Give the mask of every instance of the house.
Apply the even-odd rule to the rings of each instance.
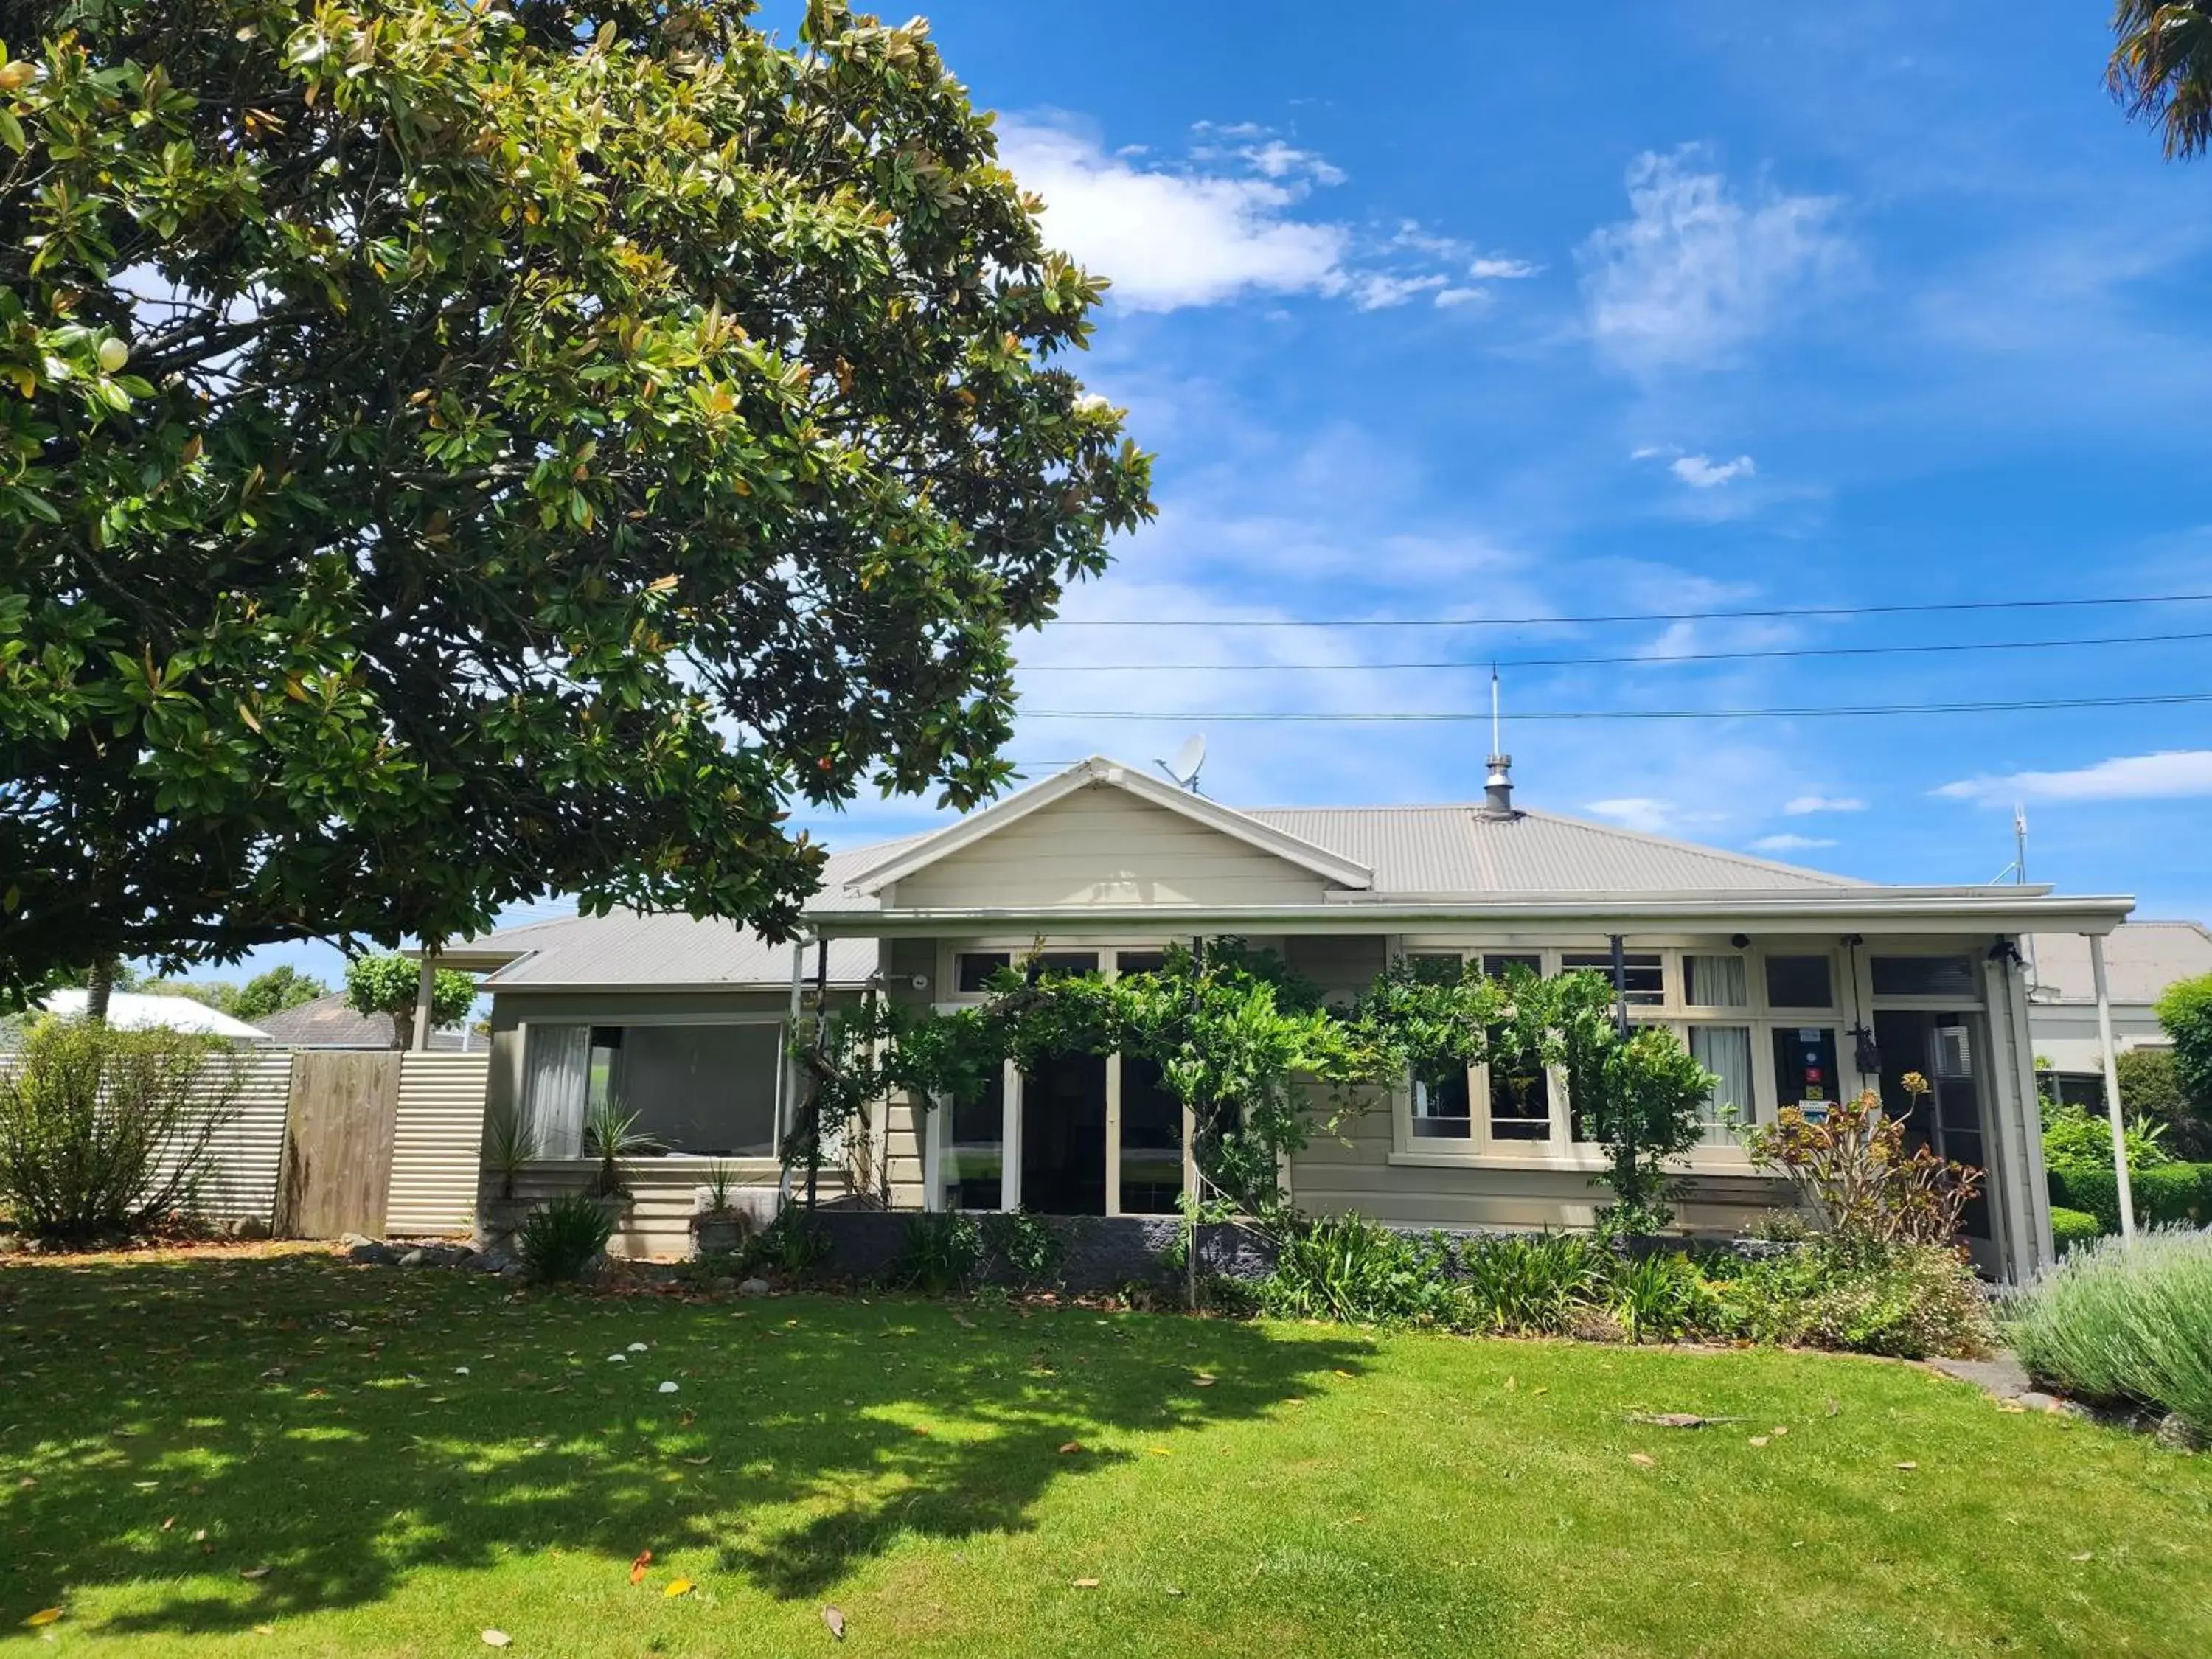
[[[2030,1031],[2038,1066],[2045,1070],[2048,1087],[2067,1102],[2103,1109],[2104,1091],[2094,971],[2086,941],[2077,935],[2036,934],[2028,941]],[[2104,944],[2109,1006],[2115,1049],[2169,1046],[2154,1006],[2166,988],[2179,981],[2212,973],[2212,933],[2201,923],[2182,921],[2130,921],[2115,929]]]
[[[238,1043],[260,1043],[269,1040],[264,1030],[182,995],[111,992],[106,1022],[118,1030],[161,1029],[221,1037]],[[89,994],[82,988],[66,988],[52,993],[40,1004],[45,1011],[68,1018],[83,1014]]]
[[[2050,1259],[2050,1227],[2037,1125],[2023,937],[2106,935],[2132,908],[2125,896],[2064,897],[2041,887],[1881,885],[1517,807],[1502,757],[1480,802],[1442,805],[1238,810],[1095,757],[931,834],[836,856],[805,918],[810,943],[775,947],[720,924],[620,914],[509,930],[468,947],[463,965],[495,968],[491,1110],[520,1109],[561,1160],[536,1173],[580,1180],[578,1128],[585,1106],[615,1091],[683,1153],[738,1158],[748,1180],[771,1180],[769,1156],[796,1099],[778,1035],[817,974],[834,1000],[872,980],[894,1000],[949,1008],[981,1000],[992,972],[1037,949],[1057,966],[1129,973],[1156,962],[1166,941],[1231,934],[1273,949],[1335,1000],[1352,999],[1395,957],[1611,973],[1618,937],[1632,1016],[1672,1028],[1720,1082],[1679,1216],[1692,1231],[1728,1232],[1788,1197],[1778,1180],[1753,1169],[1733,1126],[1874,1087],[1939,1152],[1990,1173],[1966,1231],[1987,1270],[2014,1277]],[[1181,1109],[1139,1063],[1115,1055],[1056,1063],[1033,1079],[1009,1070],[985,1100],[955,1113],[886,1102],[867,1139],[884,1152],[860,1184],[894,1208],[1010,1207],[1105,1216],[1169,1212],[1189,1176]],[[1602,1200],[1598,1148],[1579,1141],[1565,1077],[1514,1085],[1474,1072],[1458,1086],[1394,1089],[1340,1139],[1321,1139],[1289,1163],[1286,1186],[1298,1206],[1427,1227],[1524,1228],[1588,1225]],[[1934,1085],[1917,1103],[1901,1085],[1911,1071]]]
[[[351,1006],[343,993],[333,993],[264,1017],[259,1024],[269,1042],[278,1047],[298,1049],[338,1050],[387,1050],[407,1046],[404,1041],[395,1041],[393,1015],[385,1012],[364,1015]],[[466,1027],[434,1030],[428,1047],[434,1052],[467,1052],[471,1045]]]

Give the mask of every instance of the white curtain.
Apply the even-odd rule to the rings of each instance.
[[[574,1158],[582,1155],[582,1132],[589,1079],[590,1029],[587,1025],[528,1025],[525,1058],[524,1120],[538,1157]]]
[[[1726,1144],[1733,1138],[1729,1124],[1746,1125],[1754,1119],[1752,1031],[1745,1026],[1692,1024],[1689,1029],[1689,1050],[1694,1060],[1719,1079],[1704,1111],[1706,1144]]]
[[[1686,958],[1688,971],[1687,1002],[1692,1006],[1738,1008],[1749,1006],[1746,959],[1740,956],[1697,955]]]

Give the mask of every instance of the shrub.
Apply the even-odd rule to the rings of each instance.
[[[1908,1243],[1948,1246],[1957,1236],[1964,1207],[1982,1189],[1983,1172],[1941,1158],[1924,1146],[1907,1152],[1905,1120],[1886,1115],[1878,1096],[1870,1090],[1850,1103],[1838,1103],[1815,1117],[1796,1105],[1783,1108],[1775,1122],[1753,1130],[1748,1146],[1756,1166],[1779,1170],[1790,1177],[1831,1232],[1853,1241],[1882,1244]],[[1907,1073],[1905,1085],[1917,1096],[1928,1086],[1917,1073]]]
[[[943,1296],[965,1287],[980,1263],[983,1249],[981,1231],[974,1218],[960,1211],[914,1214],[908,1223],[903,1249],[892,1273],[897,1282],[931,1296]]]
[[[1025,1208],[1012,1212],[988,1213],[981,1224],[981,1242],[994,1268],[1024,1291],[1055,1287],[1063,1277],[1066,1249],[1060,1234],[1042,1216]]]
[[[1964,1251],[1948,1244],[1857,1242],[1830,1235],[1780,1257],[1713,1264],[1711,1319],[1719,1333],[1764,1343],[1813,1346],[1911,1358],[1985,1352],[1995,1336],[1985,1292]]]
[[[1695,1261],[1680,1251],[1653,1252],[1616,1263],[1607,1286],[1607,1308],[1632,1342],[1674,1340],[1710,1325],[1716,1297]]]
[[[1606,1253],[1587,1238],[1577,1235],[1516,1235],[1468,1243],[1459,1250],[1462,1298],[1471,1328],[1496,1333],[1533,1335],[1565,1334],[1574,1328],[1577,1315],[1593,1304],[1606,1265]]]
[[[2167,1163],[2142,1169],[2130,1168],[2130,1192],[2136,1220],[2140,1224],[2212,1223],[2212,1164]],[[2101,1165],[2053,1168],[2048,1176],[2053,1204],[2093,1214],[2107,1234],[2121,1231],[2117,1177],[2108,1161]]]
[[[1279,1235],[1276,1267],[1255,1289],[1263,1310],[1278,1317],[1323,1317],[1374,1323],[1425,1322],[1461,1328],[1468,1322],[1464,1303],[1449,1277],[1449,1252],[1440,1239],[1416,1240],[1353,1212],[1286,1226]]]
[[[609,1208],[588,1193],[568,1193],[551,1200],[527,1215],[518,1234],[517,1249],[524,1266],[532,1278],[542,1282],[572,1282],[582,1277],[592,1262],[605,1252],[614,1231],[615,1219]]]
[[[2178,981],[2166,988],[2154,1006],[2159,1022],[2173,1045],[2173,1058],[2181,1084],[2193,1106],[2200,1112],[2212,1112],[2212,974]]]
[[[745,1242],[739,1257],[744,1273],[772,1271],[790,1280],[802,1278],[828,1255],[831,1243],[819,1222],[799,1205],[787,1203],[767,1226]]]
[[[0,1069],[0,1200],[19,1229],[42,1237],[76,1243],[131,1231],[197,1202],[216,1138],[234,1117],[239,1085],[238,1058],[222,1044],[198,1036],[161,1030],[128,1031],[88,1021],[46,1018],[32,1025],[11,1065]]]
[[[2192,1103],[2184,1083],[2175,1053],[2166,1047],[2142,1047],[2122,1050],[2116,1058],[2120,1097],[2127,1119],[2163,1129],[2163,1146],[2179,1158],[2197,1161],[2212,1160],[2212,1101]]]
[[[2003,1311],[2006,1331],[2030,1373],[2046,1383],[2088,1398],[2141,1402],[2173,1411],[2200,1434],[2212,1434],[2212,1231],[2157,1228],[2141,1236],[2132,1248],[2110,1237],[2075,1250],[2008,1300]]]
[[[2084,1107],[2060,1105],[2045,1100],[2041,1112],[2043,1150],[2047,1170],[2112,1170],[2112,1148],[2109,1119],[2101,1113],[2092,1114]],[[2130,1172],[2150,1170],[2175,1161],[2166,1146],[2162,1125],[2129,1123],[2124,1126],[2124,1141]]]
[[[2105,1232],[2102,1224],[2095,1215],[2089,1212],[2054,1205],[2051,1212],[2055,1247],[2061,1255],[2082,1244],[2093,1243]]]

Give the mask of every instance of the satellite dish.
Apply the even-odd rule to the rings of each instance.
[[[1194,793],[1198,792],[1198,779],[1206,755],[1206,742],[1203,734],[1194,734],[1181,744],[1171,759],[1153,763],[1180,787]]]

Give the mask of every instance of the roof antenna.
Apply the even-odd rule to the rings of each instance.
[[[1154,764],[1180,788],[1194,794],[1199,793],[1198,779],[1206,756],[1206,742],[1203,734],[1193,734],[1180,745],[1171,760],[1155,760]]]
[[[1481,816],[1487,818],[1509,819],[1519,817],[1512,805],[1512,787],[1510,774],[1511,757],[1503,748],[1500,680],[1497,665],[1493,662],[1491,680],[1492,723],[1492,735]]]

